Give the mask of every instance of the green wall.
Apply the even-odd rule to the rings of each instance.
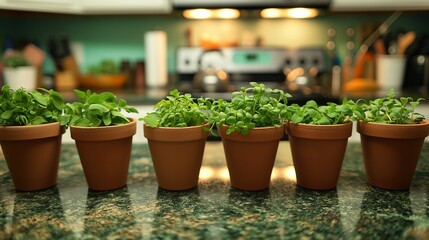
[[[174,71],[174,55],[176,47],[185,45],[185,29],[192,29],[193,44],[198,44],[199,36],[204,34],[215,35],[222,39],[240,41],[242,36],[251,34],[262,37],[265,46],[279,46],[292,48],[310,46],[325,46],[327,39],[327,29],[333,27],[337,32],[337,46],[341,57],[346,53],[345,43],[347,38],[345,32],[348,27],[359,29],[361,25],[366,23],[379,24],[388,17],[390,13],[367,14],[363,13],[345,14],[347,13],[333,14],[326,13],[314,19],[301,20],[279,19],[260,19],[256,17],[248,17],[237,20],[185,20],[179,14],[175,13],[170,16],[81,16],[59,15],[25,15],[15,16],[11,15],[5,16],[0,15],[0,43],[3,47],[5,37],[9,36],[16,41],[22,40],[24,38],[37,40],[43,49],[47,50],[47,40],[51,35],[64,34],[68,35],[72,42],[81,42],[84,47],[84,63],[80,70],[85,71],[89,65],[96,63],[105,58],[117,60],[128,59],[134,62],[139,59],[145,59],[143,35],[146,31],[157,30],[166,31],[168,38],[168,65],[170,71]],[[429,33],[429,29],[426,27],[429,20],[429,13],[419,12],[421,13],[405,13],[392,25],[392,29],[402,28],[408,31],[416,31],[419,36]],[[45,60],[44,69],[46,73],[54,73],[54,66],[50,57]]]

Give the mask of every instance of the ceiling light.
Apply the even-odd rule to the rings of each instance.
[[[260,14],[262,18],[313,18],[317,16],[318,16],[318,11],[317,9],[309,8],[295,8],[285,9],[273,8],[269,8],[267,9],[263,9]]]
[[[184,17],[190,19],[206,19],[211,18],[213,14],[211,10],[207,9],[190,9],[184,11],[183,14]]]
[[[213,11],[215,11],[215,15],[217,18],[228,19],[235,19],[239,17],[240,16],[240,12],[236,9],[230,9],[226,8],[224,9],[218,9]]]
[[[190,19],[207,19],[211,18],[212,19],[216,18],[221,19],[234,19],[239,18],[240,14],[239,10],[235,9],[230,9],[226,8],[224,9],[192,9],[184,10],[183,15],[185,18]]]
[[[267,9],[263,9],[261,12],[261,16],[265,18],[278,18],[282,17],[282,9],[274,8],[269,8]]]

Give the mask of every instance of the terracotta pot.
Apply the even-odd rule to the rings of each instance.
[[[185,127],[164,127],[152,128],[144,124],[144,135],[148,140],[149,147],[159,187],[163,189],[179,191],[192,189],[198,185],[198,179],[201,166],[206,141],[209,133],[202,129],[210,126],[207,124],[199,126]]]
[[[45,189],[56,185],[57,179],[59,160],[60,155],[62,134],[65,132],[65,128],[60,126],[59,122],[29,126],[0,126],[0,142],[10,173],[16,190],[21,191],[33,191]]]
[[[278,128],[274,127],[263,127],[251,129],[248,135],[243,135],[237,132],[234,132],[228,135],[226,132],[229,126],[224,125],[222,126],[218,126],[218,132],[222,139],[223,144],[232,187],[243,190],[254,191],[260,191],[268,188],[270,183],[271,174],[274,164],[278,146],[280,140],[284,135],[284,125]]]
[[[316,190],[327,190],[336,188],[348,140],[352,133],[353,122],[334,125],[320,125],[302,124],[286,123],[286,132],[289,138],[293,161],[297,179],[297,185],[306,188]]]
[[[136,122],[133,118],[130,123],[112,126],[94,127],[80,127],[74,126],[70,127],[71,132],[71,136],[75,141],[88,186],[91,190],[111,190],[120,188],[125,186],[127,182],[128,173],[131,154],[132,142],[132,138],[136,131]]]
[[[427,121],[417,124],[384,124],[358,121],[357,130],[360,134],[367,181],[371,185],[380,188],[391,190],[405,190],[409,188],[411,184],[422,147],[426,136],[429,136],[429,122]]]

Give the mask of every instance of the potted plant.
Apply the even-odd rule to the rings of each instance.
[[[233,92],[231,101],[227,101],[223,99],[216,100],[211,106],[211,113],[209,119],[210,124],[217,125],[218,132],[222,139],[223,144],[232,187],[243,190],[256,191],[268,189],[279,142],[284,135],[284,124],[287,113],[287,100],[291,95],[278,89],[272,89],[267,87],[263,84],[252,82],[250,87],[242,87],[240,91]]]
[[[132,145],[132,138],[136,131],[136,120],[124,116],[121,111],[138,113],[136,109],[127,105],[126,100],[118,99],[112,92],[94,93],[89,90],[85,92],[78,90],[74,90],[80,101],[66,104],[65,113],[61,120],[63,124],[70,126],[71,136],[75,141],[87,182],[90,189],[95,190],[111,190],[120,188],[126,185]]]
[[[16,90],[22,87],[28,90],[35,90],[37,82],[37,71],[35,67],[31,65],[29,61],[21,54],[12,54],[14,55],[6,56],[3,60],[4,67],[5,84],[10,86],[11,89]]]
[[[7,84],[1,88],[0,103],[0,143],[16,190],[21,191],[32,191],[44,189],[56,185],[62,135],[65,131],[65,128],[60,126],[59,118],[62,113],[64,106],[63,98],[59,93],[52,90],[40,89],[41,93],[35,90],[30,91],[20,88],[15,91],[11,89]]]
[[[395,98],[395,93],[391,89],[386,97],[379,98],[366,102],[363,100],[358,100],[354,109],[355,117],[358,121],[357,126],[357,130],[360,134],[367,181],[371,185],[380,188],[391,190],[405,190],[410,187],[415,170],[424,141],[425,137],[429,135],[429,122],[424,120],[424,116],[415,112],[415,107],[424,99],[420,98],[416,100],[410,97],[405,97]]]
[[[352,122],[353,112],[349,102],[344,100],[342,104],[329,103],[320,107],[314,100],[310,100],[305,105],[301,106],[294,104],[289,107],[288,120],[286,124],[286,132],[289,138],[293,161],[297,179],[297,185],[305,188],[317,190],[327,190],[336,188],[348,140],[352,133]]]
[[[159,187],[168,190],[187,190],[196,187],[198,183],[198,179],[206,141],[208,134],[207,112],[205,110],[210,103],[207,99],[200,98],[196,101],[190,94],[180,94],[176,89],[171,91],[169,96],[156,104],[153,112],[149,113],[141,119],[145,122],[144,127],[144,135],[148,140],[149,147]]]
[[[88,88],[117,88],[122,87],[125,83],[127,79],[127,75],[125,73],[121,72],[119,64],[118,64],[112,60],[105,59],[100,62],[96,64],[89,66],[87,73],[79,76],[80,86]]]

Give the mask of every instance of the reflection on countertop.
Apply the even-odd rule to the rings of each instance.
[[[58,183],[56,187],[38,192],[15,192],[4,160],[0,158],[0,239],[16,238],[21,239],[82,239],[94,238],[131,239],[151,238],[158,239],[235,239],[239,238],[260,239],[406,239],[427,239],[429,235],[429,143],[425,144],[417,167],[417,171],[410,191],[391,192],[366,186],[360,143],[349,143],[337,189],[330,191],[312,191],[296,187],[293,166],[288,142],[281,142],[277,156],[270,189],[259,192],[246,192],[230,188],[223,151],[222,142],[208,142],[206,148],[200,178],[199,186],[193,190],[181,192],[170,192],[158,188],[147,145],[143,144],[134,144],[132,151],[132,159],[127,187],[113,191],[101,192],[88,191],[76,149],[74,144],[63,144]]]

